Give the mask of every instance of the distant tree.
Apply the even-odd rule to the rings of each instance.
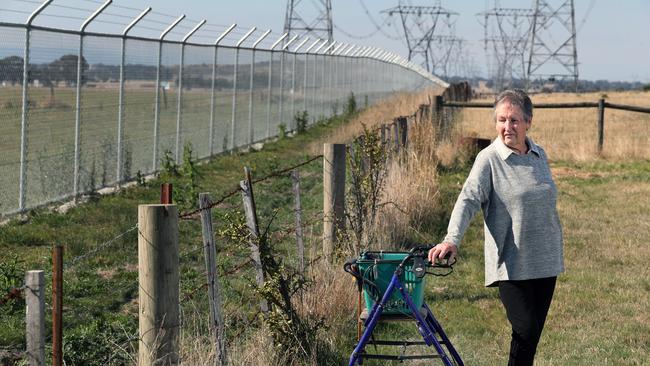
[[[77,81],[77,69],[78,55],[67,54],[49,64],[48,69],[53,82],[62,81],[66,82],[67,85],[76,85]],[[88,70],[89,66],[84,57],[81,58],[82,64],[82,73],[81,84],[83,85],[87,82],[86,71]]]
[[[16,56],[11,56],[0,59],[0,81],[4,81],[9,82],[14,86],[17,82],[22,84],[23,74],[23,70],[24,62],[22,57]]]

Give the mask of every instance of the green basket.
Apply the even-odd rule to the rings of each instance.
[[[377,288],[364,282],[363,290],[363,294],[367,310],[370,312],[375,303],[381,300],[389,284],[396,269],[402,261],[409,254],[405,252],[370,251],[362,252],[357,262],[360,273],[363,278],[376,284]],[[414,304],[418,309],[422,306],[423,300],[423,278],[417,278],[412,271],[413,261],[409,260],[405,265],[404,270],[399,277],[400,280],[405,287]],[[398,289],[396,288],[390,298],[383,310],[383,314],[396,314],[411,313],[411,311]]]

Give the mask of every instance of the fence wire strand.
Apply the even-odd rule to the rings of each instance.
[[[183,220],[191,220],[196,219],[196,215],[203,211],[209,210],[219,205],[229,198],[235,195],[241,191],[241,189],[238,185],[237,187],[219,198],[206,207],[195,209],[191,211],[184,213],[179,214],[179,218]],[[256,179],[251,181],[252,184],[256,184],[277,177],[282,176],[288,173],[293,170],[304,166],[310,164],[310,163],[323,157],[323,155],[321,154],[293,166],[272,172],[261,178]]]

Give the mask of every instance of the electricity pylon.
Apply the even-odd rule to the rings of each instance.
[[[454,35],[454,18],[458,13],[442,8],[438,0],[435,6],[422,6],[400,5],[381,11],[389,16],[399,15],[403,29],[406,45],[409,51],[408,60],[418,59],[423,67],[437,75],[448,76],[448,67],[453,50],[461,45],[462,40]]]
[[[532,29],[531,42],[527,73],[529,81],[540,80],[557,81],[572,78],[575,90],[577,92],[578,80],[578,65],[574,1],[568,0],[555,1],[556,7],[551,6],[551,1],[535,0],[535,4]]]
[[[287,3],[284,28],[284,32],[289,34],[286,39],[291,39],[295,34],[299,34],[313,38],[326,39],[331,42],[333,39],[333,29],[331,0],[312,0],[308,2],[299,0],[288,0]]]

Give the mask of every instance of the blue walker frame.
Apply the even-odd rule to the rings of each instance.
[[[349,360],[349,366],[361,365],[364,358],[369,359],[378,359],[402,361],[415,359],[440,358],[445,366],[454,366],[453,360],[457,366],[465,366],[462,360],[441,326],[425,303],[422,304],[423,315],[413,302],[408,292],[399,277],[408,261],[414,258],[426,258],[429,247],[416,247],[409,252],[396,269],[389,284],[380,301],[375,303],[364,323],[365,329]],[[398,290],[411,312],[410,316],[413,316],[424,342],[404,341],[370,341],[374,330],[380,318],[385,307],[395,290]],[[391,355],[365,354],[366,344],[404,346],[423,344],[434,347],[438,355]],[[451,268],[451,264],[439,265],[428,264],[429,267]],[[449,353],[444,350],[443,344]]]

